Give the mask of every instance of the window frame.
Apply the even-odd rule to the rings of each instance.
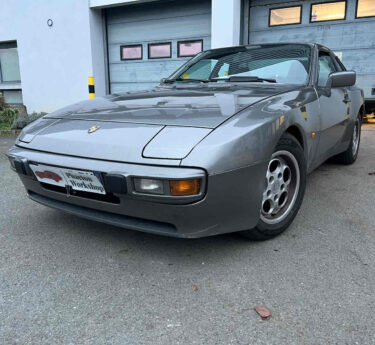
[[[200,53],[204,51],[204,44],[203,39],[197,39],[195,40],[187,40],[177,41],[177,56],[178,58],[182,58],[193,57]],[[181,56],[180,53],[180,44],[183,43],[196,43],[199,42],[201,43],[202,50],[196,54],[192,55],[185,55]]]
[[[330,74],[338,72],[337,63],[335,56],[330,50],[323,47],[322,47],[318,49],[317,60],[318,69],[317,72],[315,86],[321,88],[326,88],[326,85],[324,86],[319,85],[319,81],[320,71],[319,61],[320,53],[322,52],[326,54],[331,58],[332,62],[335,67],[335,71],[330,73]]]
[[[23,104],[23,98],[22,89],[20,88],[13,89],[12,87],[12,89],[0,88],[0,93],[2,93],[2,97],[3,97],[5,101],[5,94],[3,93],[8,92],[17,91],[21,92],[22,103],[7,103],[10,105],[19,105]]]
[[[347,70],[346,68],[338,56],[332,51],[330,51],[331,56],[336,66],[337,73],[338,72],[348,71]]]
[[[0,49],[5,49],[18,48],[17,43],[17,41],[6,41],[4,42],[0,42]]]
[[[306,81],[302,84],[295,84],[301,86],[314,86],[314,78],[317,79],[315,66],[316,64],[316,49],[314,44],[308,43],[297,43],[297,45],[304,46],[308,47],[310,51],[308,56],[309,60],[309,65],[308,67]],[[198,54],[193,58],[189,60],[181,66],[174,72],[168,77],[169,80],[179,78],[195,64],[201,60],[207,58],[207,56],[213,52],[210,49]],[[229,54],[234,53],[243,52],[246,50],[246,46],[236,46],[234,47],[230,47],[222,48],[222,51]],[[273,45],[277,45],[282,46],[287,45],[293,45],[293,43],[277,43]],[[213,76],[215,69],[220,70],[221,66],[217,69],[216,65],[215,68],[211,71],[210,78]],[[258,45],[248,45],[248,47],[256,46]],[[264,44],[265,47],[269,44]],[[262,44],[259,45],[262,46]]]
[[[348,3],[347,0],[336,0],[334,1],[323,2],[311,3],[310,6],[310,12],[309,23],[312,24],[316,23],[329,22],[342,21],[346,20],[347,16],[348,7]],[[314,5],[321,5],[335,3],[341,3],[339,2],[344,2],[345,4],[345,9],[344,18],[340,19],[324,20],[318,20],[312,21],[312,10]]]
[[[155,43],[148,43],[148,59],[163,59],[172,58],[172,42],[159,42]],[[168,51],[170,52],[169,56],[157,57],[151,57],[150,53],[150,49],[152,46],[156,46],[158,45],[169,45],[170,50]]]
[[[359,17],[358,15],[359,1],[361,0],[357,0],[356,3],[355,19],[371,18],[375,17],[375,13],[374,15],[367,16],[363,16]]]
[[[132,44],[130,45],[120,45],[120,60],[123,61],[132,61],[143,60],[143,44]],[[141,57],[139,58],[123,58],[122,54],[123,50],[123,48],[134,48],[137,47],[141,47]]]
[[[302,16],[303,6],[301,5],[290,5],[292,6],[287,6],[271,8],[269,10],[269,14],[268,27],[289,26],[287,25],[300,25],[302,22]],[[299,22],[294,23],[282,24],[275,25],[271,25],[271,14],[272,10],[284,9],[293,8],[297,8],[299,7],[300,9],[300,15]]]

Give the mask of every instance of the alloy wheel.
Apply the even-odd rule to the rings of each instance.
[[[282,150],[274,153],[268,165],[265,183],[260,217],[262,221],[268,224],[277,224],[287,217],[296,201],[300,185],[300,171],[298,162],[291,152]]]

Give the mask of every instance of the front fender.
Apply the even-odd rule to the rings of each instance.
[[[282,120],[281,115],[275,119],[261,119],[256,116],[251,116],[251,112],[245,116],[236,116],[215,130],[197,145],[187,157],[181,161],[181,165],[186,166],[198,166],[206,169],[209,174],[218,174],[263,162],[269,159],[278,136],[276,134]]]
[[[198,166],[206,169],[209,174],[215,174],[257,164],[269,160],[281,136],[292,126],[297,127],[303,137],[306,158],[309,163],[312,159],[317,145],[309,137],[308,133],[319,130],[319,106],[313,88],[306,88],[301,91],[293,91],[269,98],[246,109],[228,120],[209,134],[206,138],[199,143],[186,158],[182,160],[181,165],[188,166]]]

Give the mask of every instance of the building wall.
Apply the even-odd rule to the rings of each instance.
[[[90,75],[95,77],[95,87],[97,96],[103,95],[108,92],[108,86],[106,81],[107,65],[106,60],[105,29],[102,11],[106,8],[138,3],[156,2],[165,0],[4,0],[0,2],[0,42],[17,40],[23,99],[29,113],[36,111],[50,112],[62,107],[88,98],[88,90],[87,79]],[[239,44],[241,0],[212,0],[214,22],[211,29],[215,47]],[[48,18],[53,20],[53,26],[49,27],[47,23]],[[177,0],[181,3],[186,0]]]
[[[212,0],[212,26],[211,30],[212,34],[212,48],[217,48],[229,46],[235,46],[240,44],[241,18],[241,0]]]
[[[105,70],[102,34],[102,26],[98,24],[100,13],[91,11],[86,0],[75,0],[36,0],[30,1],[15,0],[13,1],[0,1],[0,41],[17,40],[20,68],[23,100],[29,112],[36,111],[42,111],[49,112],[69,104],[88,98],[87,77],[93,75],[96,79],[96,89],[98,94],[105,94]],[[49,27],[47,23],[48,18],[53,20],[53,26]]]

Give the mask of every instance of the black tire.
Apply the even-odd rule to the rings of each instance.
[[[334,161],[335,161],[342,164],[348,165],[353,164],[356,160],[358,156],[359,149],[361,136],[361,131],[362,119],[361,115],[358,115],[355,124],[353,128],[353,132],[351,137],[350,144],[347,150],[333,157]],[[354,148],[355,143],[354,142],[354,138],[356,130],[357,128],[358,130],[357,134],[358,138],[358,142],[356,146],[356,148]]]
[[[285,231],[295,218],[302,203],[305,191],[306,183],[306,162],[303,149],[297,139],[292,135],[288,133],[285,133],[280,140],[276,147],[274,152],[286,151],[293,155],[298,164],[299,172],[299,188],[296,187],[293,197],[294,203],[289,209],[288,213],[285,213],[285,218],[276,223],[272,224],[266,223],[261,216],[257,225],[255,228],[241,232],[242,235],[252,240],[261,241],[272,239],[274,237]],[[280,211],[282,211],[281,207]]]

